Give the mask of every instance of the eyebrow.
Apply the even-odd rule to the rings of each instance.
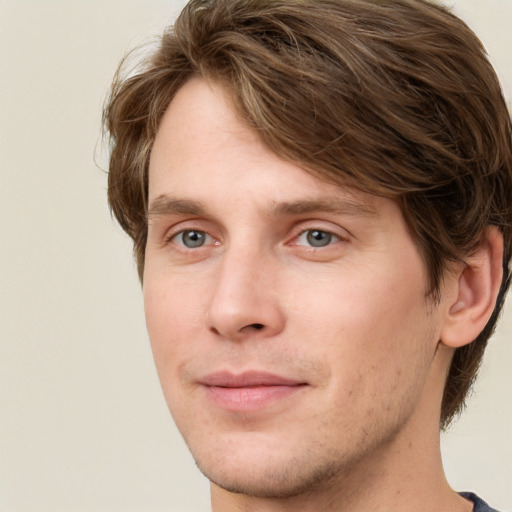
[[[287,202],[277,202],[272,205],[270,211],[271,215],[297,215],[318,212],[324,212],[342,215],[368,217],[377,215],[377,210],[369,205],[350,200],[347,198],[340,198],[335,196],[331,197],[328,196],[321,199],[302,199],[297,201]]]
[[[273,202],[268,211],[270,216],[291,215],[302,215],[317,212],[325,212],[339,215],[358,216],[362,217],[377,216],[378,213],[376,209],[369,205],[343,198],[334,196],[324,198],[302,199],[295,201]],[[201,202],[185,199],[180,199],[164,195],[158,195],[151,203],[148,212],[148,218],[169,215],[187,215],[204,216],[208,212]]]
[[[151,202],[148,211],[148,216],[149,218],[167,215],[195,215],[200,216],[205,215],[206,211],[202,203],[186,199],[179,199],[164,195],[159,195]]]

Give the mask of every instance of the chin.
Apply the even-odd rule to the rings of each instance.
[[[300,457],[294,456],[286,458],[284,453],[277,451],[271,456],[257,459],[238,454],[233,456],[225,455],[221,457],[203,457],[193,454],[199,470],[215,485],[230,492],[261,498],[288,498],[316,490],[331,482],[344,472],[347,467],[338,460],[313,460],[307,456]]]
[[[261,473],[251,470],[244,475],[239,472],[219,471],[206,471],[198,465],[203,474],[214,484],[229,492],[243,494],[247,496],[262,498],[288,498],[304,494],[306,492],[311,492],[333,480],[338,473],[333,464],[319,468],[308,468],[305,472],[303,468],[284,468],[278,469],[266,467]]]

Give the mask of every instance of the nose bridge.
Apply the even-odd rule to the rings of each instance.
[[[237,339],[258,332],[258,336],[262,336],[274,334],[282,328],[284,319],[280,310],[274,287],[276,280],[272,278],[272,274],[277,271],[275,262],[256,245],[253,241],[231,245],[226,249],[214,280],[215,284],[210,300],[207,320],[210,330],[226,338]]]

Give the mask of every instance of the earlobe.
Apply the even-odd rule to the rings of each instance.
[[[497,297],[501,284],[503,272],[503,238],[498,228],[490,225],[486,230],[481,242],[477,249],[465,259],[464,264],[454,277],[454,284],[456,288],[452,296],[454,297],[448,305],[445,320],[441,334],[441,342],[445,345],[453,348],[457,348],[472,342],[484,328],[494,309]]]

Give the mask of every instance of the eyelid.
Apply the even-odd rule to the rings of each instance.
[[[161,238],[163,244],[166,245],[173,243],[173,239],[184,232],[195,231],[203,233],[213,241],[218,243],[218,238],[212,234],[212,229],[208,222],[203,219],[193,218],[192,219],[180,220],[166,229]],[[189,249],[182,244],[175,244],[185,249]],[[201,247],[206,247],[213,244],[210,242]]]
[[[200,218],[194,217],[189,218],[175,219],[170,218],[165,223],[162,223],[164,233],[162,238],[169,239],[181,232],[188,230],[194,230],[207,232],[209,231],[204,220]]]
[[[306,223],[301,222],[300,225],[295,228],[291,237],[291,245],[299,245],[294,243],[300,236],[308,232],[317,230],[331,235],[337,239],[336,241],[348,241],[352,235],[351,235],[349,231],[341,227],[330,224],[330,226],[326,226],[320,221],[311,221],[311,223],[306,222]],[[319,250],[334,244],[331,243],[324,247],[318,247]],[[311,246],[312,249],[318,249]]]
[[[186,228],[179,231],[175,232],[167,238],[168,243],[173,243],[186,250],[195,250],[212,245],[216,245],[214,237],[207,232],[203,230],[191,228]],[[180,236],[188,232],[194,232],[203,234],[205,237],[205,243],[199,246],[195,247],[188,247],[184,244],[182,239],[180,243],[175,240]]]
[[[308,233],[316,231],[317,232],[324,233],[328,235],[332,238],[326,245],[320,246],[316,246],[306,243],[295,243],[292,245],[302,246],[307,247],[313,249],[323,249],[329,246],[334,245],[332,244],[342,240],[341,237],[336,234],[326,230],[314,228],[304,230],[300,233],[294,238],[295,242],[296,242],[302,237]]]

